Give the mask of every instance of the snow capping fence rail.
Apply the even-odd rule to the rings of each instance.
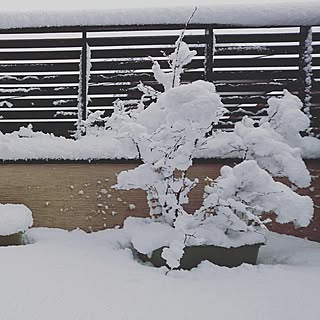
[[[141,92],[136,88],[140,81],[160,89],[151,72],[152,59],[158,61],[162,67],[166,67],[166,56],[172,52],[175,40],[183,26],[179,25],[143,25],[145,26],[65,27],[10,29],[0,31],[0,130],[5,133],[14,131],[21,127],[32,123],[34,130],[70,137],[91,112],[102,110],[108,117],[113,111],[113,102],[118,99],[127,100],[132,106],[140,100]],[[266,102],[269,97],[281,95],[283,89],[287,89],[301,98],[304,104],[304,110],[311,118],[311,131],[316,134],[320,134],[320,27],[248,27],[201,25],[189,25],[184,39],[197,54],[182,76],[182,81],[186,83],[199,79],[203,79],[214,82],[223,102],[229,111],[220,127],[231,131],[234,123],[244,115],[257,119],[265,115]]]

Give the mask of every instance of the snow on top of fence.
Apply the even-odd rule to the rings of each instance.
[[[22,7],[20,0],[11,0],[1,8],[0,17],[0,29],[31,27],[79,26],[100,25],[107,25],[164,24],[183,24],[188,20],[196,5],[198,9],[191,22],[197,24],[222,24],[262,26],[316,25],[320,25],[320,0],[264,0],[260,1],[250,0],[226,0],[222,1],[216,0],[177,0],[173,1],[165,0],[161,1],[157,0],[120,0],[116,1],[104,0],[79,1],[75,0],[61,0],[49,1],[27,0],[27,7]]]

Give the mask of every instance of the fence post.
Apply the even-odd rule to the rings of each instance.
[[[214,50],[215,40],[214,36],[213,27],[208,27],[205,31],[205,33],[207,41],[205,49],[205,62],[204,79],[207,81],[213,81],[213,60]]]
[[[82,43],[80,59],[79,74],[78,102],[78,120],[77,125],[76,138],[80,138],[80,136],[86,135],[86,129],[84,123],[87,119],[88,91],[88,84],[89,74],[90,70],[88,70],[88,50],[87,37],[87,33],[84,29],[82,32]]]
[[[313,78],[312,73],[312,26],[301,26],[300,29],[299,54],[299,96],[303,103],[303,110],[311,119],[311,110],[312,88],[312,82]]]

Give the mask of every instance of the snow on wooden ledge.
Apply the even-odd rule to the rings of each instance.
[[[313,0],[295,0],[291,1],[279,0],[271,0],[261,1],[245,0],[240,2],[236,0],[227,0],[223,1],[213,0],[178,0],[173,2],[168,0],[160,1],[153,0],[147,2],[142,0],[130,1],[131,0],[109,1],[94,0],[85,2],[73,0],[66,1],[58,0],[51,2],[40,2],[36,0],[28,0],[28,9],[22,8],[18,0],[14,0],[6,3],[5,7],[1,8],[0,19],[0,28],[4,29],[15,28],[23,28],[67,26],[93,26],[102,25],[106,26],[160,24],[185,24],[196,5],[198,9],[191,22],[195,24],[217,24],[259,26],[281,26],[320,25],[320,2]]]
[[[0,161],[39,160],[85,160],[89,161],[96,160],[116,160],[120,159],[129,160],[138,159],[137,149],[132,140],[125,137],[120,138],[114,135],[112,131],[101,131],[99,135],[90,135],[84,136],[77,140],[69,139],[40,132],[34,132],[30,126],[27,128],[23,127],[18,131],[11,133],[4,134],[0,132]],[[209,159],[242,158],[241,154],[237,152],[230,153],[228,146],[231,141],[236,141],[233,132],[226,135],[217,136],[208,142],[208,148],[201,150],[196,154],[196,158],[201,159]],[[305,159],[315,159],[320,158],[320,140],[312,137],[302,137],[301,155]]]

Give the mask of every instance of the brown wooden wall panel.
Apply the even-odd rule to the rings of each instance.
[[[76,163],[42,164],[33,163],[25,164],[0,164],[0,171],[1,180],[0,187],[0,203],[22,203],[33,209],[34,227],[51,227],[64,228],[70,230],[78,227],[87,231],[94,231],[112,227],[123,224],[124,219],[129,216],[148,216],[148,210],[145,193],[141,190],[117,191],[112,188],[116,181],[116,174],[126,169],[134,168],[136,165],[132,163],[106,163],[88,164]],[[310,188],[298,191],[302,194],[307,194],[311,196],[316,207],[314,217],[310,226],[296,230],[291,224],[281,225],[274,223],[269,227],[275,231],[308,238],[320,242],[320,162],[316,160],[308,160],[307,165],[314,179]],[[200,184],[190,193],[190,202],[186,207],[189,212],[194,212],[200,205],[202,201],[203,188],[205,184],[204,180],[208,176],[215,179],[219,174],[220,168],[224,165],[235,165],[235,160],[226,160],[216,161],[198,161],[189,171],[190,177],[196,177],[200,178]],[[128,204],[133,204],[137,207],[131,211]]]

